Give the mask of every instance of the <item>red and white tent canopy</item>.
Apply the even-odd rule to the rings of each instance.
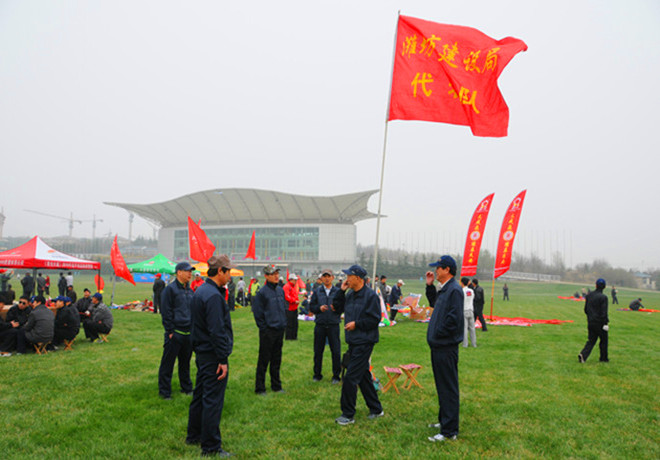
[[[84,260],[65,254],[54,249],[48,246],[40,237],[36,236],[28,242],[16,248],[2,252],[0,252],[0,267],[23,268],[62,269],[100,270],[100,262]]]

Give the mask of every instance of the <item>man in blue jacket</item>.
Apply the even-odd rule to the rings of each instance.
[[[447,255],[443,255],[438,261],[428,265],[435,268],[435,273],[428,271],[426,275],[426,295],[433,310],[427,332],[427,341],[431,350],[431,359],[435,383],[439,401],[439,407],[438,423],[430,424],[430,428],[440,428],[441,432],[427,439],[434,442],[456,439],[459,431],[459,392],[458,369],[458,344],[463,341],[464,327],[464,294],[462,289],[455,279],[457,268],[455,260]],[[433,283],[435,278],[440,283],[437,290]]]
[[[222,440],[219,427],[223,408],[228,376],[228,358],[233,348],[233,333],[229,306],[225,300],[226,286],[231,277],[230,270],[235,267],[226,255],[211,257],[208,261],[208,276],[205,283],[197,288],[191,302],[191,342],[196,355],[197,374],[195,388],[190,406],[186,444],[201,444],[202,456],[214,455],[225,457],[232,455],[222,449]]]
[[[271,389],[275,392],[284,393],[280,377],[280,369],[282,358],[282,351],[284,334],[287,322],[286,315],[288,308],[283,289],[278,285],[279,279],[279,269],[271,264],[263,268],[266,281],[265,285],[258,290],[252,299],[252,310],[256,324],[259,329],[259,352],[256,372],[255,393],[262,396],[266,392],[265,381],[266,370],[270,368]]]
[[[348,351],[349,359],[343,381],[340,402],[342,415],[334,421],[340,425],[347,425],[353,423],[356,410],[357,388],[359,387],[370,412],[367,418],[375,419],[385,415],[374,386],[370,369],[370,359],[374,346],[379,340],[379,326],[381,315],[380,301],[378,295],[364,282],[367,275],[366,269],[358,265],[354,265],[343,271],[347,276],[333,302],[336,312],[345,314],[345,339],[348,345]]]
[[[161,319],[165,331],[163,353],[160,365],[158,378],[159,396],[167,400],[171,399],[171,382],[175,360],[178,358],[178,373],[182,393],[191,394],[193,389],[190,377],[190,361],[192,353],[192,348],[190,338],[190,331],[191,317],[190,308],[193,292],[189,285],[192,275],[193,267],[187,262],[180,262],[175,266],[176,278],[163,291],[161,295]]]
[[[324,349],[327,340],[331,352],[333,377],[331,383],[336,384],[340,383],[341,363],[341,347],[339,327],[341,320],[341,314],[335,311],[333,304],[334,297],[340,289],[333,285],[334,277],[332,270],[326,269],[321,272],[321,279],[323,284],[313,291],[312,298],[309,305],[310,310],[315,314],[314,345],[314,372],[313,381],[322,381],[322,366]]]

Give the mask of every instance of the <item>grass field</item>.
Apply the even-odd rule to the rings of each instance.
[[[659,398],[660,352],[659,342],[660,314],[622,312],[610,307],[610,364],[599,364],[597,348],[587,364],[579,364],[576,357],[586,339],[586,322],[581,303],[556,299],[558,295],[569,295],[577,289],[573,284],[509,283],[511,302],[499,302],[501,288],[496,289],[495,315],[574,320],[572,324],[525,327],[492,326],[488,332],[477,331],[479,348],[460,349],[461,420],[459,441],[437,445],[425,439],[437,432],[425,426],[436,421],[438,408],[425,336],[427,325],[402,318],[396,326],[382,329],[372,359],[376,375],[384,382],[382,367],[414,362],[425,365],[418,378],[424,389],[380,394],[386,416],[372,422],[366,419],[368,412],[360,393],[355,424],[340,428],[333,422],[339,411],[339,387],[329,384],[329,351],[324,358],[325,380],[312,383],[313,322],[301,322],[298,342],[284,342],[282,380],[287,393],[257,397],[253,392],[258,336],[249,308],[234,312],[235,343],[222,422],[223,447],[241,458],[594,458],[660,458]],[[189,397],[180,393],[175,370],[172,401],[163,401],[157,397],[157,376],[163,333],[159,315],[115,310],[115,326],[106,344],[86,343],[82,331],[72,352],[57,351],[44,356],[29,354],[0,360],[0,450],[3,458],[198,458],[199,448],[184,445]],[[116,302],[147,298],[151,285],[134,287],[122,282],[117,285]],[[660,294],[620,289],[619,298],[625,306],[638,293],[649,308],[660,309]],[[410,281],[403,291],[423,293],[421,282]],[[80,294],[87,283],[82,275],[75,280]],[[105,289],[107,300],[112,286],[109,282]],[[490,286],[483,285],[489,298]]]

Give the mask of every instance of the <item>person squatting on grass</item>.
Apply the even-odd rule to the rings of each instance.
[[[231,277],[230,270],[235,267],[230,261],[227,255],[212,256],[207,262],[209,267],[206,282],[197,288],[191,302],[191,341],[196,357],[197,374],[195,388],[190,406],[186,440],[186,444],[200,444],[203,456],[214,455],[228,458],[231,454],[222,449],[222,440],[219,427],[224,403],[224,399],[228,378],[228,360],[233,348],[233,333],[229,306],[225,300],[226,286]]]
[[[597,340],[600,339],[600,362],[609,362],[608,355],[608,332],[609,328],[608,309],[608,298],[603,292],[606,286],[605,280],[601,278],[596,281],[596,290],[589,293],[586,297],[585,306],[584,310],[588,321],[588,339],[583,349],[578,355],[578,361],[582,363],[586,362]]]
[[[266,284],[260,288],[252,298],[252,310],[255,322],[259,330],[259,353],[256,371],[255,388],[255,394],[262,395],[266,393],[265,379],[266,371],[270,366],[271,390],[283,394],[280,372],[284,334],[287,322],[286,315],[288,308],[283,289],[278,285],[279,277],[279,268],[268,264],[264,269]]]
[[[86,313],[87,318],[83,323],[83,327],[87,338],[92,341],[99,339],[99,333],[104,334],[108,334],[111,330],[113,326],[113,316],[111,310],[102,302],[103,298],[102,294],[96,292],[92,297],[90,308]]]
[[[356,407],[357,390],[358,385],[370,412],[368,418],[373,419],[383,416],[384,412],[376,390],[373,383],[370,368],[370,359],[374,346],[379,340],[379,327],[381,312],[379,297],[365,282],[367,271],[359,265],[354,265],[343,271],[347,277],[333,301],[335,311],[339,314],[344,313],[345,317],[345,339],[348,345],[348,363],[343,380],[340,403],[342,414],[335,421],[340,425],[347,425],[353,423]]]
[[[429,428],[440,428],[441,432],[427,439],[433,442],[438,442],[456,439],[459,432],[459,411],[460,407],[459,394],[458,365],[458,344],[463,341],[464,325],[464,293],[455,278],[457,268],[455,260],[447,255],[443,255],[438,261],[428,265],[435,268],[435,273],[430,271],[426,273],[426,295],[430,305],[433,309],[427,332],[427,341],[431,350],[431,360],[436,388],[439,401],[438,423],[430,424]],[[437,290],[434,284],[434,277],[440,283]]]
[[[193,267],[187,262],[180,262],[175,266],[176,278],[163,291],[161,295],[161,319],[165,331],[164,336],[163,354],[160,365],[158,378],[159,396],[164,399],[171,399],[171,382],[174,364],[178,357],[178,374],[182,393],[191,394],[193,389],[192,382],[190,378],[190,361],[192,354],[192,347],[190,339],[190,329],[191,319],[190,304],[193,296],[193,292],[189,285],[192,275]]]

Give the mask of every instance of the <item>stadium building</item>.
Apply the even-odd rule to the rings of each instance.
[[[159,252],[173,260],[187,260],[189,256],[187,217],[191,217],[196,222],[201,221],[201,226],[216,247],[216,253],[227,253],[239,267],[261,267],[269,263],[287,267],[293,271],[307,275],[325,268],[340,269],[356,262],[356,222],[377,216],[367,209],[368,200],[377,190],[368,191],[329,197],[313,197],[256,189],[215,189],[194,193],[164,202],[151,204],[104,203],[122,208],[160,226],[159,237]],[[254,230],[256,234],[256,262],[244,259]]]

